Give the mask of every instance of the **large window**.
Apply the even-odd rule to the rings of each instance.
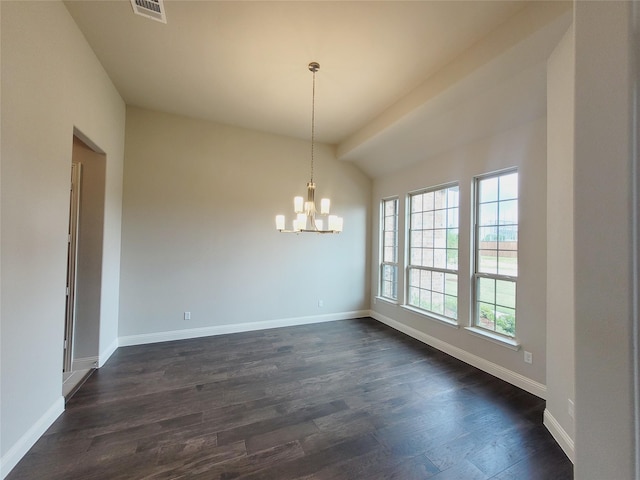
[[[518,272],[518,172],[512,171],[476,178],[475,227],[475,271],[474,275],[475,287],[475,326],[510,337],[515,337],[516,325],[516,287]]]
[[[382,200],[381,211],[381,254],[380,275],[380,296],[392,300],[397,301],[397,284],[398,262],[398,198]]]
[[[409,259],[407,269],[407,305],[457,321],[458,311],[458,260],[459,188],[457,184],[412,194],[409,197],[410,224],[409,231]]]

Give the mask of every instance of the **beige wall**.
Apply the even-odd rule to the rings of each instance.
[[[100,354],[108,354],[107,348],[116,341],[119,279],[121,193],[125,111],[123,102],[62,3],[58,2],[17,2],[1,1],[2,88],[1,205],[2,259],[0,429],[2,464],[2,476],[7,472],[62,410],[62,355],[65,308],[65,292],[69,183],[74,127],[103,150],[107,157],[101,305]]]
[[[634,380],[638,380],[632,364],[639,356],[633,338],[637,333],[637,312],[632,311],[638,294],[637,282],[637,243],[633,245],[632,228],[637,222],[637,187],[632,176],[637,174],[637,152],[632,151],[639,132],[632,122],[634,95],[633,49],[638,47],[631,34],[632,2],[574,2],[575,53],[575,162],[574,166],[575,214],[574,220],[575,296],[576,413],[575,420],[576,462],[575,479],[598,479],[624,480],[638,477],[634,452],[634,424],[638,411],[634,409]]]
[[[290,223],[293,212],[293,195],[304,195],[310,172],[309,141],[293,139],[129,107],[127,111],[120,319],[119,337],[126,343],[148,340],[150,334],[295,318],[309,318],[368,309],[368,210],[372,182],[351,164],[337,161],[331,148],[317,144],[315,170],[318,197],[328,196],[336,213],[344,216],[345,231],[338,235],[280,234],[275,229],[275,214],[286,214]],[[183,320],[183,311],[191,311],[191,320]],[[318,300],[324,301],[324,307],[318,308]]]
[[[459,327],[470,326],[471,294],[470,270],[471,188],[474,176],[511,167],[518,167],[520,178],[519,272],[517,296],[517,337],[523,348],[533,354],[533,365],[524,363],[522,350],[515,351],[471,334],[463,328],[456,328],[378,299],[372,306],[374,313],[395,321],[430,337],[427,341],[440,347],[452,346],[463,351],[464,359],[473,362],[474,355],[482,368],[490,367],[490,371],[511,381],[524,380],[519,385],[540,394],[545,381],[546,338],[545,334],[546,220],[545,199],[546,193],[546,127],[544,118],[500,134],[481,140],[428,160],[420,164],[374,181],[373,202],[373,232],[378,231],[380,200],[385,197],[397,195],[400,199],[400,232],[404,230],[404,202],[408,192],[458,180],[460,186],[459,291]],[[379,236],[375,233],[372,236],[372,296],[377,294]],[[404,258],[405,235],[400,233],[400,258]],[[399,296],[404,290],[404,279],[401,267],[400,273]]]
[[[573,180],[574,170],[574,46],[573,29],[571,27],[548,60],[547,79],[547,254],[547,367],[546,381],[548,394],[545,416],[545,423],[568,455],[574,459],[574,420],[569,411],[569,401],[575,402],[575,371],[574,324],[575,320],[574,299],[574,200]]]

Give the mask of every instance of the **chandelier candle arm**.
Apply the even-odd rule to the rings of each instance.
[[[315,184],[313,180],[314,174],[314,155],[315,133],[315,84],[316,74],[321,66],[316,62],[311,62],[308,66],[309,71],[313,72],[312,96],[311,135],[311,171],[310,180],[307,184],[307,197],[306,202],[302,196],[298,196],[294,197],[294,211],[296,216],[292,223],[292,230],[286,230],[286,219],[284,215],[276,215],[276,228],[279,232],[286,233],[340,233],[343,228],[343,218],[335,215],[329,215],[330,209],[330,199],[325,198],[321,199],[319,214],[315,202]],[[325,222],[316,216],[327,215],[327,230],[324,229]]]

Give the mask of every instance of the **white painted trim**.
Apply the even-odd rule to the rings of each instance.
[[[464,362],[482,370],[545,400],[546,398],[546,385],[540,383],[513,371],[468,352],[406,325],[399,322],[374,311],[370,312],[371,317],[389,326]]]
[[[72,372],[80,370],[87,370],[97,368],[98,364],[98,356],[93,356],[91,357],[79,358],[73,359],[72,366]]]
[[[103,352],[100,352],[98,359],[98,368],[101,368],[107,361],[120,345],[117,337]]]
[[[516,351],[520,350],[521,346],[519,342],[515,339],[510,339],[483,329],[476,327],[464,327],[466,331],[473,335],[477,336],[493,343],[503,346],[512,350]]]
[[[284,327],[317,323],[366,317],[370,315],[370,310],[363,310],[359,311],[345,312],[332,314],[291,318],[223,325],[189,329],[134,335],[119,337],[118,342],[118,346],[127,346],[153,343],[210,336]]]
[[[0,461],[0,478],[4,479],[11,471],[29,450],[63,412],[65,406],[64,397],[60,396],[49,408],[2,457]]]
[[[561,425],[549,411],[545,408],[543,418],[543,424],[552,435],[570,460],[575,464],[575,448],[574,441]]]

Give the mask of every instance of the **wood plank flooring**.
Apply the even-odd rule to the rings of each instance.
[[[372,320],[360,319],[122,348],[73,395],[62,415],[8,476],[7,480],[32,479],[103,479],[310,480],[351,479],[560,480],[574,478],[572,465],[542,424],[544,401]]]

